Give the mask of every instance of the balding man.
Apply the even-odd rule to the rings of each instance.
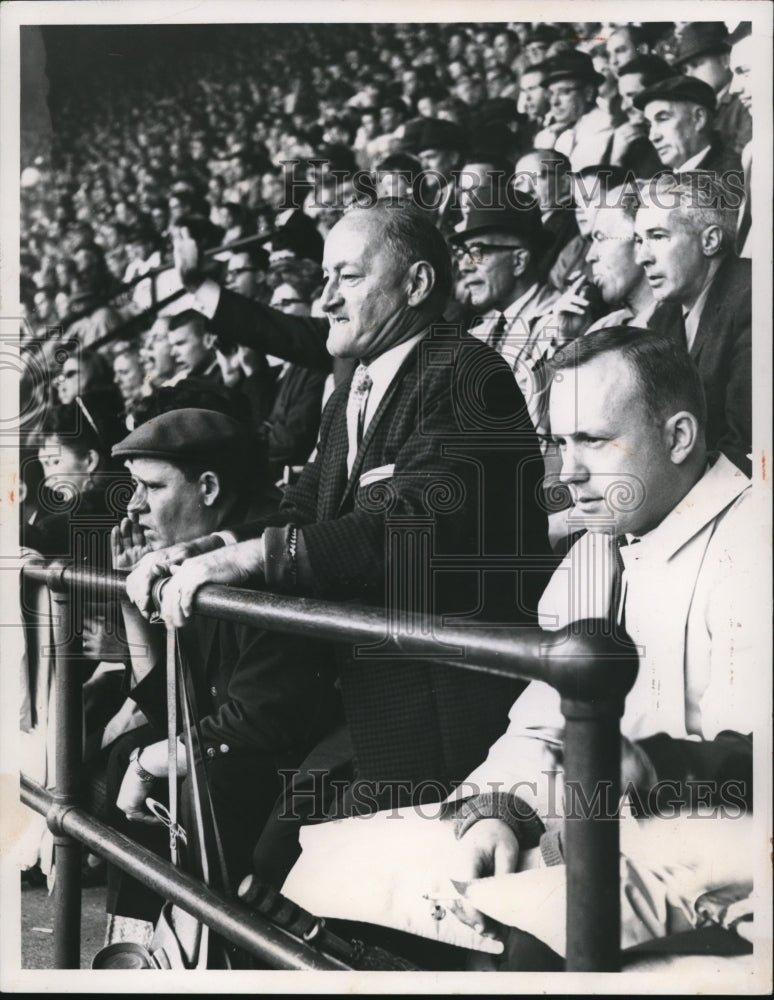
[[[271,589],[388,604],[388,611],[468,613],[531,619],[543,572],[523,573],[517,610],[513,590],[521,556],[550,557],[545,514],[537,506],[542,463],[525,402],[506,363],[479,340],[450,327],[441,317],[451,289],[451,263],[445,241],[423,212],[411,206],[378,203],[371,208],[352,208],[327,236],[324,254],[323,320],[283,315],[229,293],[196,275],[196,246],[181,233],[176,247],[183,276],[219,337],[249,339],[252,346],[302,362],[330,365],[330,354],[359,359],[355,375],[334,392],[323,414],[317,456],[286,491],[277,519],[252,525],[241,544],[218,548],[184,562],[165,588],[165,613],[179,623],[191,612],[195,592],[202,584],[259,582]],[[501,717],[507,695],[499,684],[482,685],[444,667],[401,663],[390,667],[342,668],[342,688],[361,778],[453,781]],[[138,568],[129,589],[144,607],[150,580],[169,569],[162,553]],[[443,566],[420,564],[414,554],[425,547],[415,533],[428,533],[433,560],[443,558]],[[514,571],[500,573],[503,554],[514,556]],[[416,573],[429,574],[427,587],[414,588]],[[203,544],[222,545],[222,540],[210,538]],[[469,725],[472,704],[477,724]],[[421,607],[408,596],[419,593]]]

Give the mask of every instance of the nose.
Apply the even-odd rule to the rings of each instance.
[[[596,240],[592,240],[591,244],[586,256],[586,261],[590,263],[596,262],[599,260],[598,253],[598,245]]]
[[[136,514],[147,509],[147,493],[144,486],[137,484],[132,495],[127,504],[127,514]]]
[[[331,311],[341,304],[343,300],[340,291],[338,284],[332,279],[328,279],[323,288],[320,304],[322,311],[327,313]]]
[[[634,253],[635,263],[636,263],[642,266],[649,263],[652,263],[654,259],[649,245],[645,240],[635,244]]]
[[[561,453],[562,464],[559,476],[560,482],[567,484],[580,484],[588,478],[588,471],[586,467],[578,448],[574,447],[570,441],[563,446]]]

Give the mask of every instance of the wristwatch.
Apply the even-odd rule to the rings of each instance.
[[[136,774],[143,783],[151,784],[159,779],[143,768],[139,760],[140,751],[145,748],[136,747],[130,752],[129,761],[134,767]]]

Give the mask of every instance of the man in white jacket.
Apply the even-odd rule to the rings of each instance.
[[[585,529],[553,576],[539,606],[543,628],[556,629],[578,620],[600,618],[625,629],[638,647],[640,667],[621,722],[623,783],[638,814],[657,818],[622,823],[622,944],[629,945],[712,921],[751,920],[750,893],[753,864],[751,823],[739,821],[752,802],[752,732],[761,722],[761,692],[767,678],[760,652],[768,595],[760,573],[762,519],[749,481],[726,457],[707,453],[704,439],[705,405],[699,377],[682,343],[671,337],[632,327],[612,327],[576,340],[554,358],[550,400],[551,429],[562,456],[562,477],[573,493],[577,526]],[[563,720],[558,692],[542,682],[533,682],[512,707],[508,728],[445,811],[433,849],[435,869],[458,881],[476,880],[452,911],[465,922],[484,927],[483,913],[538,933],[541,883],[533,869],[562,863]],[[561,951],[564,934],[562,895],[556,897],[557,878],[546,871],[545,895],[552,930],[542,939]],[[703,894],[732,883],[733,905],[725,910]],[[407,926],[426,937],[432,934],[413,910]],[[499,894],[486,888],[489,875],[506,876]],[[517,871],[527,875],[523,894],[510,880]],[[347,832],[349,862],[356,856],[352,827]],[[297,891],[300,872],[293,872],[285,891]]]

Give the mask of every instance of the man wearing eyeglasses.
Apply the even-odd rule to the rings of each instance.
[[[226,267],[225,278],[226,287],[235,292],[253,299],[262,299],[262,294],[265,288],[268,253],[259,247],[240,252],[234,252],[230,254]]]
[[[573,172],[602,161],[615,126],[609,111],[597,102],[597,90],[605,78],[595,70],[591,57],[582,52],[575,50],[560,53],[541,64],[550,107],[545,127],[534,139],[535,148],[551,148],[569,156]]]
[[[500,353],[508,363],[529,405],[535,396],[532,373],[551,345],[537,336],[537,321],[547,315],[559,293],[541,282],[538,273],[538,262],[551,239],[543,229],[539,206],[526,194],[503,191],[498,208],[474,207],[469,211],[464,228],[451,238],[452,249],[458,261],[459,279],[456,292],[465,296],[476,314],[469,331]]]

